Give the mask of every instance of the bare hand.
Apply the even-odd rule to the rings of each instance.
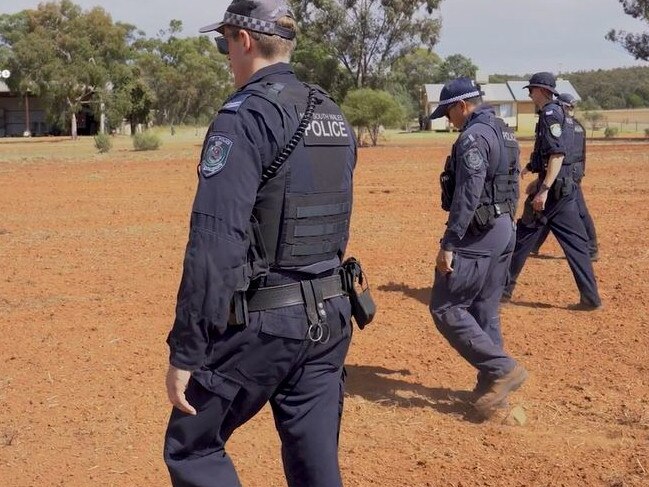
[[[546,191],[541,191],[536,194],[533,200],[532,205],[533,209],[537,212],[542,212],[545,208],[545,204],[547,199],[548,193],[547,189]]]
[[[192,372],[179,369],[169,364],[169,366],[166,377],[166,387],[169,400],[173,405],[173,406],[186,413],[192,415],[196,415],[197,413],[194,407],[191,406],[187,400],[185,394],[189,380]]]
[[[453,269],[451,266],[453,258],[453,252],[440,249],[436,258],[436,268],[440,273],[447,274],[453,271]]]

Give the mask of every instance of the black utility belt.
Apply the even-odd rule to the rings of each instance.
[[[322,294],[322,299],[325,300],[348,294],[343,288],[343,283],[339,274],[313,280],[248,290],[246,293],[247,305],[247,310],[250,312],[267,310],[303,304],[307,304],[307,300],[305,300],[305,288],[313,284],[317,284],[321,290]]]
[[[376,310],[376,306],[371,296],[367,280],[359,262],[351,256],[340,267],[335,274],[326,277],[281,285],[256,288],[235,292],[231,304],[231,311],[228,324],[232,326],[248,325],[248,312],[261,311],[299,305],[304,305],[306,310],[309,324],[309,337],[315,341],[319,341],[328,339],[328,332],[324,334],[322,325],[326,325],[326,312],[324,308],[324,301],[340,296],[349,296],[352,314],[358,326],[362,329],[373,320]],[[312,329],[318,331],[313,336]]]

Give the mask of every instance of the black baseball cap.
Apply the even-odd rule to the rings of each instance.
[[[577,100],[572,94],[568,93],[562,93],[557,96],[557,100],[562,104],[566,105],[570,107],[574,107],[577,103]]]

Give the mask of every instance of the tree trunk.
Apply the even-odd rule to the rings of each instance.
[[[77,120],[76,113],[73,113],[71,119],[71,136],[74,141],[78,138],[77,131]]]

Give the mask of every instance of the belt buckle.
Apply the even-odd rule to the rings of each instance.
[[[502,213],[499,204],[494,204],[494,208],[495,216],[496,218],[500,216]]]

